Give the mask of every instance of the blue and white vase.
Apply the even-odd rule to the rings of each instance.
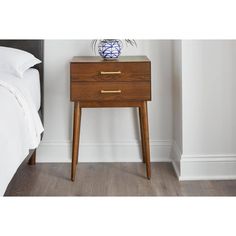
[[[115,39],[103,39],[105,40],[101,40],[98,45],[98,51],[101,57],[105,59],[106,60],[114,60],[118,58],[121,53],[121,52],[123,45],[121,40]]]

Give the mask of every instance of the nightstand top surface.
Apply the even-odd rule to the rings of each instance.
[[[113,60],[105,60],[103,59],[99,56],[74,56],[71,62],[74,63],[84,63],[97,62],[106,63],[123,62],[148,62],[150,61],[147,56],[120,56],[119,59]]]

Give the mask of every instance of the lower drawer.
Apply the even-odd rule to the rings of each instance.
[[[137,83],[129,82],[75,82],[71,82],[71,92],[70,96],[72,101],[134,101],[147,100],[145,101],[151,100],[151,82],[135,82]]]

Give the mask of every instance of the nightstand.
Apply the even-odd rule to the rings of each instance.
[[[74,57],[70,64],[70,98],[74,105],[73,143],[72,152],[71,181],[75,181],[76,167],[78,160],[80,128],[82,108],[89,108],[108,107],[112,108],[119,107],[135,107],[139,108],[139,115],[142,144],[143,162],[146,163],[146,168],[147,178],[151,179],[150,152],[149,141],[148,120],[147,101],[151,101],[151,61],[145,56],[122,56],[117,60],[104,60],[99,57]]]

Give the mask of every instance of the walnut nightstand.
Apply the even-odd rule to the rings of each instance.
[[[147,101],[151,101],[151,61],[145,56],[122,56],[117,60],[110,60],[106,61],[99,57],[74,57],[70,64],[70,98],[74,103],[74,114],[73,137],[72,163],[71,170],[71,180],[74,181],[76,173],[76,166],[78,162],[80,127],[81,116],[82,108],[113,107],[138,107],[139,109],[140,128],[141,132],[143,160],[146,164],[147,179],[151,179],[150,153],[148,123]]]

